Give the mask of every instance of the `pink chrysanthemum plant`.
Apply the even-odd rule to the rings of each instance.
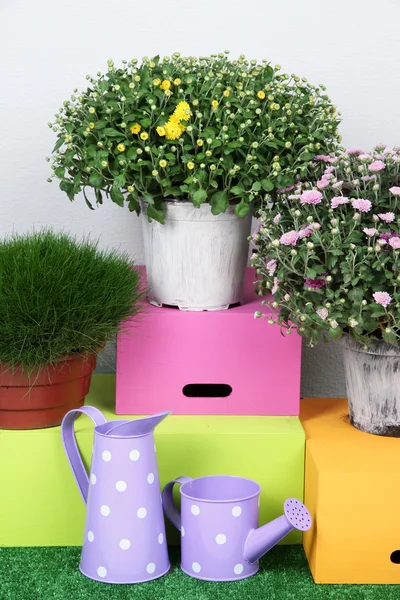
[[[338,339],[346,332],[357,342],[367,345],[374,339],[382,339],[390,344],[399,345],[400,334],[400,147],[391,149],[379,144],[372,152],[365,153],[360,150],[347,150],[335,155],[317,157],[315,165],[326,164],[322,177],[298,183],[291,189],[282,190],[277,202],[269,196],[260,214],[260,228],[253,238],[256,244],[253,264],[258,276],[257,287],[259,294],[268,297],[262,303],[266,310],[255,312],[255,317],[266,317],[271,324],[278,324],[290,334],[294,328],[313,345],[322,338]]]

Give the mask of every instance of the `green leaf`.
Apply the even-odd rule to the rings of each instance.
[[[209,183],[210,186],[216,189],[217,187],[218,189],[218,185],[217,181],[213,180],[210,180]]]
[[[329,332],[329,337],[332,339],[340,339],[342,336],[343,332],[341,328],[339,327],[335,327],[337,328],[330,328],[328,334]]]
[[[238,204],[236,205],[234,211],[237,216],[241,218],[245,217],[248,213],[250,209],[249,204],[245,202],[243,200]]]
[[[114,185],[119,188],[125,187],[124,186],[126,182],[126,178],[124,174],[120,174],[114,177]]]
[[[197,208],[199,208],[201,204],[205,202],[207,199],[207,194],[205,190],[201,188],[194,192],[194,193],[192,197],[193,203],[193,205]]]
[[[364,294],[364,290],[360,287],[356,288],[352,288],[354,289],[350,290],[348,296],[349,294],[350,299],[355,303],[359,303],[363,300]]]
[[[111,128],[105,128],[104,131],[105,134],[110,137],[124,137],[124,133],[121,132]]]
[[[110,192],[110,196],[113,202],[122,207],[124,206],[124,197],[119,188],[114,183],[111,188]]]
[[[71,181],[62,180],[59,185],[60,189],[65,192],[71,201],[74,199],[74,187]]]
[[[151,124],[151,118],[145,118],[140,121],[141,126],[144,128],[148,128]]]
[[[165,211],[156,209],[154,205],[148,205],[147,208],[147,216],[149,220],[153,219],[157,221],[162,224],[164,224],[165,223],[164,212]]]
[[[65,141],[66,140],[62,137],[60,137],[57,141],[52,151],[52,153],[56,152],[63,144]]]
[[[317,275],[316,271],[310,268],[306,270],[306,276],[311,279],[315,279],[317,276]]]
[[[145,202],[146,202],[150,205],[153,205],[154,203],[154,199],[152,195],[146,192],[143,192],[142,195],[143,198]]]
[[[389,332],[391,333],[387,333],[386,330],[383,330],[382,336],[384,341],[390,344],[395,345],[396,345],[397,341],[396,335],[391,331]]]
[[[63,179],[65,175],[65,168],[62,167],[58,167],[55,169],[55,173],[58,178]]]
[[[239,185],[238,185],[231,187],[231,193],[236,196],[241,196],[245,191],[243,187]]]
[[[256,192],[260,191],[262,186],[261,182],[257,181],[255,182],[254,182],[251,189],[253,190],[251,191],[256,191]]]
[[[262,180],[261,181],[261,185],[263,189],[267,192],[269,192],[273,190],[274,189],[274,185],[272,181],[268,179],[264,179]]]
[[[90,175],[89,180],[90,185],[94,187],[95,188],[101,188],[103,185],[103,178],[97,171],[93,171]]]
[[[83,188],[83,193],[86,204],[90,210],[94,210],[94,209],[91,203],[87,197],[85,188]]]
[[[135,212],[139,217],[140,211],[140,205],[137,198],[135,198],[133,194],[129,194],[127,198],[128,204],[128,208],[130,212]]]
[[[211,199],[211,210],[212,214],[217,215],[226,212],[229,204],[228,195],[227,189],[222,191],[219,191],[214,194]]]

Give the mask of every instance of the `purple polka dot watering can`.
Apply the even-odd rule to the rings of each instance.
[[[81,572],[89,578],[108,583],[139,583],[160,577],[170,570],[154,440],[154,429],[170,412],[165,412],[152,416],[130,421],[107,421],[98,409],[88,406],[67,413],[63,420],[61,428],[64,447],[81,495],[87,507],[86,522],[80,568]],[[93,450],[89,478],[78,449],[74,432],[74,422],[79,412],[89,416],[95,424]]]
[[[252,480],[230,476],[209,476],[195,479],[181,477],[167,484],[163,492],[163,506],[167,517],[181,533],[181,568],[186,574],[199,579],[214,581],[230,581],[247,578],[258,571],[258,559],[268,551],[295,528],[306,532],[311,526],[311,517],[302,503],[295,499],[285,500],[283,515],[258,529],[260,486]],[[173,488],[175,484],[181,485],[181,514],[176,508],[173,498]]]

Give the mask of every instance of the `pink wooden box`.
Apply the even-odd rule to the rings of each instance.
[[[117,369],[116,414],[148,414],[170,409],[176,414],[239,415],[284,415],[297,416],[299,412],[301,355],[301,338],[295,333],[289,336],[282,336],[279,326],[272,326],[262,319],[254,319],[254,311],[261,310],[260,297],[256,297],[253,291],[253,271],[249,268],[246,286],[246,304],[223,311],[211,312],[183,312],[173,308],[160,308],[149,305],[140,322],[132,324],[132,330],[120,334],[117,343]]]

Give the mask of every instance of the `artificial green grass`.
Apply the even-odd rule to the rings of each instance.
[[[120,323],[130,316],[136,315],[140,308],[141,291],[139,272],[133,269],[128,257],[115,251],[101,251],[96,243],[89,240],[78,241],[67,234],[46,230],[24,235],[15,235],[0,241],[0,363],[12,368],[19,367],[27,371],[53,364],[71,354],[94,354],[117,333]]]
[[[95,582],[84,577],[78,570],[80,552],[80,548],[0,548],[0,600],[194,600],[317,600],[321,599],[338,600],[400,600],[400,587],[395,585],[314,585],[305,556],[300,546],[281,546],[275,548],[262,559],[260,573],[248,579],[231,583],[213,583],[201,581],[188,577],[179,570],[179,554],[177,550],[170,550],[172,568],[170,574],[154,581],[138,585],[114,585]]]

